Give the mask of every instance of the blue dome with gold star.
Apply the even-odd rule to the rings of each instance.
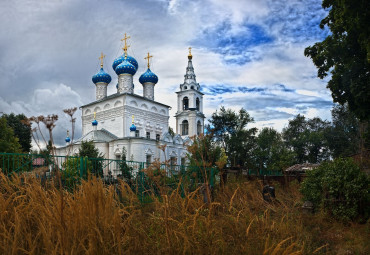
[[[125,59],[125,55],[123,53],[123,55],[115,59],[112,65],[113,70],[115,70],[118,65],[122,63]],[[137,71],[138,67],[138,63],[135,58],[131,57],[132,56],[127,56],[127,61],[133,65],[136,69]]]
[[[109,84],[111,81],[111,76],[102,69],[104,68],[101,68],[100,71],[93,76],[92,75],[92,80],[94,84],[102,82],[105,83]]]
[[[132,125],[130,127],[130,131],[134,132],[135,130],[136,132],[136,127],[132,122]]]
[[[71,140],[68,135],[65,139],[66,143],[69,143]]]
[[[139,81],[142,85],[143,84],[148,82],[156,84],[158,82],[158,78],[156,74],[154,74],[148,67],[147,71],[140,76]]]
[[[115,71],[117,75],[124,74],[129,74],[133,75],[135,74],[137,69],[136,69],[134,65],[127,61],[127,59],[126,59],[116,67]]]
[[[92,126],[97,126],[98,124],[98,122],[95,118],[92,122]]]

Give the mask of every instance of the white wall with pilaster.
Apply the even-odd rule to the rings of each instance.
[[[134,122],[140,132],[140,136],[146,137],[146,131],[151,132],[151,137],[155,138],[156,133],[162,135],[163,133],[168,131],[169,119],[169,107],[164,105],[137,95],[125,94],[118,94],[117,96],[100,100],[88,105],[82,107],[82,115],[83,135],[84,135],[93,130],[91,123],[94,118],[94,112],[96,112],[96,119],[98,122],[98,129],[105,129],[118,137],[126,137],[130,136],[130,131],[129,129],[132,123],[132,115],[134,115]]]

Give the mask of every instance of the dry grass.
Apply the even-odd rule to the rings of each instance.
[[[85,182],[74,193],[62,192],[49,183],[45,188],[37,179],[30,177],[25,178],[16,177],[9,179],[1,174],[0,179],[0,254],[314,254],[368,254],[369,225],[345,225],[333,221],[323,213],[315,215],[303,214],[300,210],[300,197],[297,184],[284,188],[277,186],[277,196],[279,200],[272,204],[263,201],[260,191],[262,187],[258,181],[229,183],[222,191],[216,189],[213,203],[205,204],[198,191],[187,193],[183,199],[177,191],[162,196],[161,200],[154,198],[154,202],[146,205],[140,204],[136,196],[125,183],[116,186],[106,186],[100,181],[95,179]]]

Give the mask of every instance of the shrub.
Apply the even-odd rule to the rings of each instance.
[[[315,208],[325,208],[330,213],[338,219],[345,220],[352,220],[361,215],[365,216],[367,218],[369,215],[369,193],[370,179],[365,173],[361,171],[359,166],[351,159],[345,159],[339,158],[332,161],[323,163],[317,168],[307,173],[307,178],[302,182],[301,191],[305,200],[309,200],[314,204]]]

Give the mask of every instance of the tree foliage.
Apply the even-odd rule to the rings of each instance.
[[[294,119],[289,121],[289,123],[287,127],[283,129],[283,137],[289,149],[295,153],[295,163],[303,163],[307,162],[312,163],[317,163],[322,161],[328,159],[330,155],[328,146],[326,138],[326,133],[330,125],[330,123],[319,118],[306,119],[303,115],[298,114]]]
[[[122,149],[122,153],[120,156],[120,160],[119,164],[120,174],[126,181],[130,186],[132,185],[133,173],[132,175],[133,168],[128,165],[126,161],[126,154],[127,152],[124,146]]]
[[[356,1],[348,0],[323,0],[322,7],[329,9],[329,14],[320,22],[320,28],[328,27],[332,33],[325,40],[316,43],[312,46],[306,48],[304,54],[312,59],[314,64],[318,69],[318,77],[322,79],[330,72],[331,78],[326,86],[331,90],[334,101],[343,104],[348,103],[349,109],[356,114],[356,116],[362,120],[369,120],[370,116],[370,28],[370,10],[368,0],[360,0]]]
[[[359,152],[360,146],[359,121],[353,113],[349,111],[348,107],[345,103],[345,105],[335,105],[332,110],[332,124],[328,133],[327,137],[332,155],[334,158],[353,155]]]
[[[255,135],[258,129],[254,128],[247,129],[246,126],[254,120],[245,109],[240,109],[238,113],[232,110],[221,107],[219,111],[214,112],[209,120],[209,124],[206,128],[213,138],[225,151],[231,165],[236,166],[244,166],[251,162],[252,154],[255,144]]]
[[[317,168],[311,171],[307,172],[307,176],[302,184],[301,189],[304,199],[312,202],[316,208],[322,208],[327,210],[337,218],[345,220],[353,219],[360,215],[362,215],[368,218],[369,217],[370,209],[369,205],[370,201],[369,197],[370,179],[365,173],[361,171],[359,166],[354,163],[352,159],[346,159],[338,158],[331,162],[324,162]]]
[[[78,156],[82,157],[95,158],[103,158],[103,156],[95,146],[93,141],[82,141],[81,146],[79,149],[79,151]]]
[[[220,146],[214,141],[210,135],[204,135],[202,134],[197,137],[192,137],[192,144],[188,146],[188,151],[191,153],[187,155],[189,162],[189,166],[204,167],[211,167],[216,166],[218,161],[224,156]]]
[[[256,139],[257,147],[254,152],[258,169],[275,170],[282,170],[292,165],[294,161],[295,154],[291,151],[289,151],[282,138],[282,135],[275,129],[266,127],[261,130]]]
[[[99,151],[95,146],[93,141],[82,141],[81,146],[79,149],[78,157],[82,157],[90,159],[87,163],[88,166],[92,165],[91,169],[88,169],[91,173],[100,176],[104,175],[103,174],[103,161],[102,161],[104,158],[103,154],[99,152]]]
[[[20,114],[16,115],[14,113],[8,114],[10,115],[5,114],[2,116],[6,118],[8,126],[12,128],[14,132],[14,134],[18,139],[23,151],[29,153],[32,146],[31,143],[32,138],[31,135],[31,127],[21,122],[28,118],[24,114]]]
[[[22,149],[18,139],[14,134],[14,132],[12,128],[8,126],[6,118],[2,116],[0,119],[0,152],[7,153],[20,153]]]

